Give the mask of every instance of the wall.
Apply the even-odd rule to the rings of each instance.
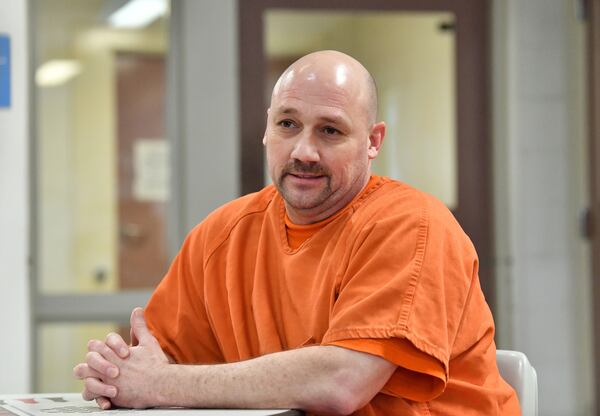
[[[0,15],[0,33],[8,34],[11,38],[12,62],[11,68],[12,78],[12,107],[8,109],[0,109],[0,292],[0,329],[2,333],[0,348],[0,393],[28,392],[30,384],[29,356],[30,352],[30,317],[28,257],[29,253],[29,185],[29,154],[29,93],[27,81],[28,70],[28,45],[27,0],[15,0],[3,3]]]
[[[177,152],[173,152],[175,169],[172,187],[174,195],[180,204],[176,212],[171,212],[171,229],[178,232],[170,237],[176,248],[180,245],[186,233],[215,208],[239,196],[240,181],[239,164],[239,97],[237,18],[237,0],[217,0],[203,1],[187,0],[173,2],[172,19],[172,47],[170,51],[170,86],[176,91],[169,97],[168,116],[168,135],[176,141]]]
[[[561,0],[493,1],[493,59],[495,202],[498,258],[499,328],[499,346],[524,351],[538,371],[540,414],[551,416],[592,414],[594,404],[593,393],[591,327],[589,256],[587,244],[578,233],[578,214],[587,203],[585,110],[584,37],[583,24],[574,20],[572,2]]]

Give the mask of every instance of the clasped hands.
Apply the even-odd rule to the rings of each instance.
[[[132,346],[128,346],[121,336],[115,333],[108,334],[105,341],[89,340],[85,362],[76,365],[73,370],[74,377],[84,381],[84,388],[82,395],[85,400],[95,400],[101,409],[108,409],[112,406],[135,408],[147,408],[161,405],[160,386],[165,371],[169,365],[169,359],[162,350],[157,340],[148,329],[144,317],[142,308],[136,308],[132,311],[131,320],[131,334]]]

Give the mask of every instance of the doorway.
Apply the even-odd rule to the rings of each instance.
[[[32,65],[36,71],[33,91],[32,186],[32,369],[33,391],[80,391],[81,383],[72,377],[72,367],[85,356],[88,339],[100,338],[128,323],[131,309],[146,302],[165,269],[167,244],[164,227],[164,189],[158,186],[170,167],[160,163],[160,155],[165,153],[163,126],[164,122],[164,62],[168,47],[169,16],[166,12],[144,27],[130,28],[114,28],[107,19],[122,3],[105,0],[37,0],[31,2]],[[147,233],[141,225],[150,227],[153,233]],[[132,256],[132,262],[125,261],[124,256]],[[143,272],[135,274],[130,265]]]
[[[165,134],[165,65],[163,56],[130,52],[121,52],[116,55],[117,120],[118,218],[118,262],[119,286],[120,290],[156,287],[167,271],[169,259],[166,242],[166,211],[169,194],[169,149]]]
[[[256,191],[264,186],[264,161],[262,145],[259,139],[263,134],[267,99],[264,94],[267,89],[268,69],[275,64],[269,61],[265,46],[266,23],[269,15],[276,12],[289,14],[314,12],[321,15],[350,13],[356,17],[374,13],[384,15],[413,13],[422,16],[437,16],[441,19],[437,30],[449,32],[454,40],[452,78],[454,92],[452,100],[453,115],[450,125],[454,132],[455,140],[451,150],[455,155],[455,180],[449,180],[456,185],[454,202],[448,204],[477,249],[480,261],[480,277],[482,288],[493,312],[495,308],[495,284],[493,266],[493,242],[489,115],[488,9],[489,1],[460,0],[456,1],[375,0],[370,2],[329,0],[296,2],[292,0],[256,0],[239,3],[239,14],[241,125],[241,186],[243,194]],[[320,23],[314,23],[315,28],[332,24],[333,19],[323,18]],[[416,37],[412,41],[418,43],[420,38]]]

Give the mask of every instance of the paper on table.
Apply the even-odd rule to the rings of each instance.
[[[37,394],[39,395],[5,396],[0,396],[0,416],[35,416],[66,415],[81,415],[93,413],[98,413],[102,415],[123,415],[160,416],[164,415],[175,416],[253,416],[298,415],[298,412],[279,409],[269,410],[244,410],[222,409],[195,409],[173,408],[151,409],[139,410],[125,409],[102,410],[92,402],[84,401],[79,394]]]

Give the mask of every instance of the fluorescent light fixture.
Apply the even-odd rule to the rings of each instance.
[[[138,28],[146,26],[167,13],[168,5],[167,0],[130,0],[130,1],[110,15],[108,18],[110,25],[117,28]]]
[[[36,84],[41,87],[48,87],[57,86],[65,83],[80,73],[82,69],[81,64],[75,60],[50,60],[41,65],[36,72]]]

